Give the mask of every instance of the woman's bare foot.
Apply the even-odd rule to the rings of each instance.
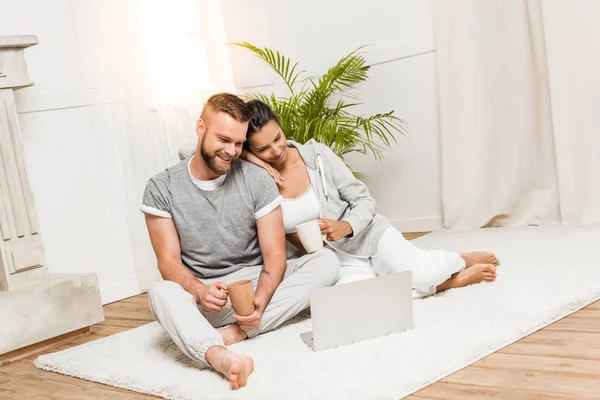
[[[252,373],[254,368],[253,359],[244,355],[234,353],[221,346],[213,346],[206,352],[206,360],[213,368],[229,379],[232,389],[236,390],[246,385],[248,376]]]
[[[476,264],[455,274],[450,278],[436,288],[438,293],[439,292],[452,288],[457,288],[479,283],[484,281],[491,282],[496,279],[496,267],[491,264]]]
[[[225,346],[228,346],[237,343],[246,339],[247,337],[246,333],[239,326],[239,325],[235,323],[226,327],[217,329],[221,336],[223,340]]]
[[[491,264],[497,267],[500,263],[494,253],[482,251],[480,252],[460,253],[461,257],[465,260],[466,268],[469,268],[477,264]]]
[[[496,267],[491,264],[475,264],[469,268],[459,272],[455,277],[457,286],[454,287],[461,287],[482,282],[484,281],[491,282],[496,279]]]

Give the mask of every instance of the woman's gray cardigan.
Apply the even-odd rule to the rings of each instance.
[[[327,146],[311,139],[303,145],[290,140],[286,143],[298,150],[308,168],[311,185],[316,194],[319,201],[321,218],[344,221],[348,222],[352,228],[353,232],[352,236],[334,242],[326,241],[330,246],[337,250],[356,257],[371,258],[376,254],[379,240],[383,234],[391,225],[388,220],[376,212],[376,204],[364,183],[354,177],[351,171],[339,157]]]

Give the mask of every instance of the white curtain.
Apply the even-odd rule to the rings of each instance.
[[[489,226],[526,225],[587,225],[600,224],[600,186],[596,175],[600,170],[600,120],[596,116],[600,111],[600,21],[600,2],[593,0],[453,0],[435,0],[435,17],[442,159],[442,199],[445,228],[464,229]]]
[[[160,278],[140,207],[145,186],[151,176],[178,162],[177,150],[181,144],[195,138],[195,124],[204,102],[211,94],[222,91],[233,91],[234,87],[219,2],[208,0],[98,0],[72,3],[79,25],[80,36],[86,39],[85,46],[93,50],[90,57],[101,66],[102,85],[107,98],[114,137],[114,150],[117,155],[123,196],[126,208],[128,232],[140,287],[144,290]]]

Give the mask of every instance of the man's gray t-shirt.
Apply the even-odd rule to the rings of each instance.
[[[222,183],[213,190],[203,190],[195,184],[189,170],[190,157],[150,179],[144,192],[142,211],[167,218],[172,218],[180,239],[182,262],[199,278],[211,278],[226,275],[247,266],[261,265],[263,261],[258,241],[256,220],[269,213],[281,203],[281,197],[275,183],[265,170],[242,160],[235,162]]]

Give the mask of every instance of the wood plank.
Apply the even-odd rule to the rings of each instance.
[[[600,380],[595,377],[574,376],[560,373],[560,371],[548,372],[528,371],[524,369],[511,370],[497,369],[492,371],[488,368],[484,368],[474,365],[472,365],[444,379],[443,381],[475,386],[479,386],[508,388],[541,393],[551,393],[555,395],[574,395],[580,398],[598,398],[600,395]]]
[[[558,372],[563,375],[575,376],[579,376],[587,378],[595,378],[600,376],[600,363],[596,360],[558,357],[517,354],[495,353],[473,364],[475,366],[482,368],[486,368],[493,371],[504,370],[519,370],[525,372],[542,372],[551,373]]]
[[[423,236],[431,232],[411,232],[409,233],[402,233],[404,237],[408,240],[412,240]]]
[[[457,383],[441,381],[425,388],[406,399],[415,400],[424,399],[431,400],[470,400],[493,399],[520,400],[578,400],[582,398],[575,395],[556,394],[542,391],[535,391],[503,387],[489,387],[473,385],[468,385]]]
[[[100,384],[77,379],[50,372],[46,372],[43,379],[38,379],[33,375],[28,375],[24,377],[12,377],[8,375],[1,375],[2,387],[17,393],[21,399],[26,399],[33,398],[37,396],[45,396],[52,399],[71,399],[75,400],[80,399],[119,398],[123,397],[129,399],[153,398],[155,396],[149,396],[129,391]],[[23,379],[27,379],[28,384],[24,385]]]
[[[34,354],[37,354],[46,351],[63,343],[67,343],[76,338],[88,335],[90,334],[90,327],[85,327],[43,341],[38,343],[34,344],[0,355],[0,366],[16,361]]]
[[[584,332],[593,332],[600,333],[600,315],[600,308],[592,308],[588,309],[586,308],[573,315],[568,319],[562,319],[553,324],[548,327],[548,330],[570,330]]]

